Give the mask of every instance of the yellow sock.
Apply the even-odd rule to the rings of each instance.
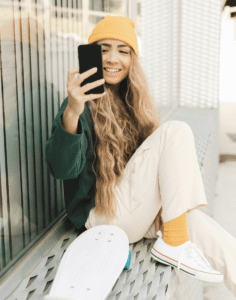
[[[163,238],[164,242],[171,246],[178,246],[182,244],[183,244],[189,240],[187,224],[187,220],[186,211],[185,213],[178,217],[168,222],[164,223],[163,224]]]

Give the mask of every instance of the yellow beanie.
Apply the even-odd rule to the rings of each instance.
[[[137,39],[134,29],[135,29],[135,23],[130,18],[126,17],[107,16],[97,24],[94,28],[92,33],[89,37],[88,44],[91,44],[102,39],[110,39],[108,38],[120,40],[126,43],[132,47],[138,58],[140,56],[139,55]]]

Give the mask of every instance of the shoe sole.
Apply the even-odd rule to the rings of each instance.
[[[126,264],[129,253],[129,241],[125,232],[117,226],[111,225],[100,225],[88,229],[76,238],[67,249],[61,260],[49,294],[44,297],[44,300],[75,300],[79,299],[88,300],[103,300],[107,297]]]
[[[180,269],[179,270],[185,274],[195,279],[207,282],[222,282],[224,278],[224,275],[222,274],[219,275],[215,274],[210,274],[206,272],[202,272],[195,269],[193,269],[184,265],[181,262],[180,267]],[[169,265],[178,269],[178,262],[164,255],[152,248],[151,253],[150,253],[152,258],[164,264]]]

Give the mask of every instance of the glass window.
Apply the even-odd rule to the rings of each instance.
[[[127,8],[127,1],[129,0],[90,0],[89,3],[89,10],[99,11],[108,12],[116,14],[124,15],[125,12]]]

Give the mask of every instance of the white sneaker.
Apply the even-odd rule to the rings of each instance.
[[[224,278],[224,275],[217,271],[213,269],[203,254],[203,253],[193,242],[189,241],[179,246],[173,247],[167,244],[163,240],[161,231],[156,232],[159,236],[159,237],[153,246],[151,253],[151,257],[156,260],[164,264],[170,265],[178,269],[178,275],[180,270],[187,275],[192,277],[196,279],[208,282],[222,282]]]

